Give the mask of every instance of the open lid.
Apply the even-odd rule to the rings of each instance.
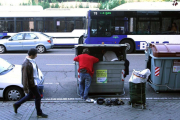
[[[154,56],[157,57],[180,57],[180,44],[152,44],[151,46],[153,53]]]
[[[122,54],[123,56],[124,61],[126,58],[126,49],[127,45],[123,44],[81,44],[79,45],[75,45],[76,53],[74,54],[78,55],[82,54],[82,52],[84,48],[88,48],[90,52],[90,55],[94,56],[100,59],[100,61],[102,61],[101,59],[103,55],[102,52],[103,50],[110,51],[114,51],[116,53],[117,57],[120,57]]]

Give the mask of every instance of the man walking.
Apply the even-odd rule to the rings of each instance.
[[[78,56],[74,58],[74,62],[75,61],[79,62],[79,67],[78,71],[80,74],[80,80],[79,89],[80,95],[82,99],[88,101],[86,102],[91,102],[89,98],[88,99],[88,94],[92,79],[94,73],[93,64],[99,62],[99,59],[95,57],[89,55],[89,53],[90,53],[88,48],[83,49],[83,53],[82,51],[83,54],[79,55]]]
[[[35,97],[35,104],[37,113],[37,117],[40,118],[46,118],[49,116],[47,115],[43,113],[42,114],[41,105],[41,97],[39,91],[37,87],[37,81],[39,78],[38,72],[38,68],[36,64],[34,59],[37,57],[37,50],[33,48],[28,51],[28,55],[25,60],[22,66],[22,82],[25,94],[28,94],[25,96],[20,100],[14,104],[13,105],[15,114],[16,112],[17,114],[17,110],[21,105],[22,104],[27,101],[33,98],[34,95]]]

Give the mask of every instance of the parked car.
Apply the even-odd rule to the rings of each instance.
[[[0,42],[0,53],[3,53],[7,51],[27,51],[31,48],[36,48],[38,52],[39,53],[43,53],[47,50],[53,48],[53,41],[52,37],[49,36],[41,32],[20,32],[11,37],[5,39],[1,39]]]
[[[22,81],[21,65],[16,65],[12,64],[1,58],[0,59],[0,97],[10,101],[17,101],[23,97],[24,96],[24,92],[23,88]],[[42,91],[43,87],[44,77],[40,69],[38,69],[39,77],[38,85],[37,85],[40,91]],[[43,92],[40,92],[41,96],[43,96]]]

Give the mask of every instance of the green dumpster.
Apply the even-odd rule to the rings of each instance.
[[[94,76],[93,76],[89,92],[89,94],[108,95],[119,95],[124,93],[124,80],[122,72],[124,71],[125,67],[124,65],[126,57],[126,45],[124,44],[120,44],[116,45],[112,44],[81,44],[79,45],[75,45],[75,54],[76,56],[80,54],[82,54],[82,50],[85,48],[88,48],[90,52],[90,55],[97,57],[100,61],[98,63],[94,64]],[[119,61],[103,61],[103,57],[102,50],[104,50],[104,49],[108,51],[114,51],[119,59]],[[78,90],[79,82],[78,73],[79,63],[77,62],[75,62],[75,76],[77,79],[77,94],[79,94],[79,88]]]

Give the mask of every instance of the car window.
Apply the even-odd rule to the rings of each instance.
[[[5,60],[1,58],[0,59],[0,73],[7,69],[11,64]]]
[[[35,34],[31,33],[26,33],[25,38],[25,40],[29,40],[38,39],[38,38]]]
[[[23,33],[20,33],[15,35],[11,38],[13,41],[19,40],[22,40],[24,35]]]
[[[41,34],[49,38],[50,36],[47,35],[41,32],[40,34]]]

